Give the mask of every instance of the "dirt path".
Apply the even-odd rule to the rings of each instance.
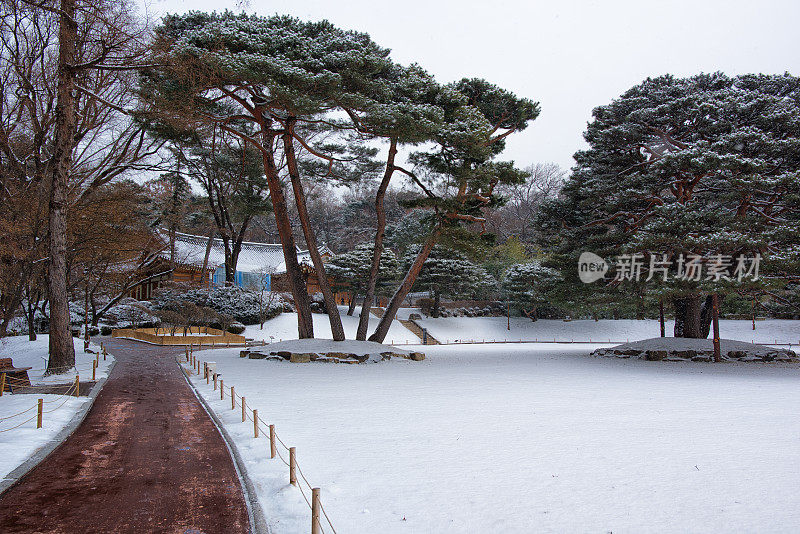
[[[108,339],[106,344],[117,359],[116,366],[84,422],[69,439],[17,484],[0,496],[0,532],[40,532],[73,533],[105,532],[236,533],[250,531],[245,499],[229,451],[215,426],[186,383],[174,358],[179,349],[159,347],[133,341]]]

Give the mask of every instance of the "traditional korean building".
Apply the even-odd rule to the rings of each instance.
[[[152,278],[131,289],[130,296],[142,300],[149,300],[157,287],[167,281],[179,282],[200,287],[219,286],[225,284],[225,263],[224,242],[219,238],[213,238],[210,243],[208,237],[182,233],[175,233],[174,256],[166,232],[161,232],[160,237],[165,245],[146,269],[149,273],[167,273]],[[243,242],[237,263],[234,279],[235,285],[246,288],[280,291],[289,291],[282,246],[278,244]],[[297,257],[307,278],[307,288],[310,295],[320,291],[318,281],[308,252],[297,248]],[[324,261],[331,257],[333,253],[324,245],[320,251]]]

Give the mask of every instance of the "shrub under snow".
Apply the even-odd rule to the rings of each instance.
[[[284,304],[279,295],[268,292],[263,292],[263,300],[259,304],[259,293],[233,286],[216,287],[210,291],[203,289],[184,291],[177,289],[160,289],[150,304],[156,310],[168,308],[174,303],[181,301],[186,301],[201,306],[210,308],[219,313],[229,316],[245,325],[260,323],[260,312],[263,310],[265,320],[273,318],[282,313]]]

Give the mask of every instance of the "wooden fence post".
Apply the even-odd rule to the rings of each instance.
[[[276,439],[275,428],[273,424],[269,424],[270,442],[270,450],[271,458],[274,459],[276,455]]]
[[[245,422],[246,420],[246,406],[245,397],[243,396],[241,397],[242,401],[242,422]]]
[[[321,534],[320,515],[320,488],[312,488],[312,534]]]
[[[79,375],[76,375],[75,382],[75,397],[78,397],[79,395],[79,390],[80,384],[79,379]]]
[[[105,362],[107,359],[107,350],[104,345],[103,348],[103,358]]]
[[[234,410],[235,408],[235,390],[233,386],[231,388],[231,409]]]
[[[4,372],[0,374],[0,397],[2,397],[4,389],[5,389],[6,377],[6,373]]]
[[[290,484],[297,486],[296,469],[296,458],[295,460],[296,448],[291,446],[289,449],[289,455],[290,459],[289,463],[290,471]]]
[[[224,383],[222,378],[220,378],[220,399],[223,400],[224,398]]]
[[[217,375],[218,374],[214,373],[213,374],[214,389],[216,392],[217,388]]]
[[[38,401],[37,422],[37,429],[42,428],[43,406],[43,399],[39,398]]]
[[[254,433],[254,438],[258,438],[259,434],[258,421],[258,410],[254,408],[253,413]]]
[[[94,362],[93,360],[92,379],[94,382],[96,379],[96,371],[98,362],[95,360]]]

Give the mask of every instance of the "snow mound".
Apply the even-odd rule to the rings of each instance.
[[[424,359],[424,354],[400,349],[393,346],[367,341],[348,340],[342,341],[335,341],[328,339],[300,339],[277,342],[265,345],[263,349],[241,351],[240,356],[252,359],[264,359],[287,360],[296,363],[303,363],[313,361],[320,361],[340,363],[355,363],[376,362],[396,357],[418,361]]]
[[[624,358],[637,358],[649,360],[688,361],[710,361],[713,357],[713,341],[709,339],[700,339],[665,337],[657,337],[618,345],[614,347],[595,350],[591,355]],[[790,350],[727,339],[720,339],[720,347],[723,360],[750,361],[797,361],[797,354]]]

